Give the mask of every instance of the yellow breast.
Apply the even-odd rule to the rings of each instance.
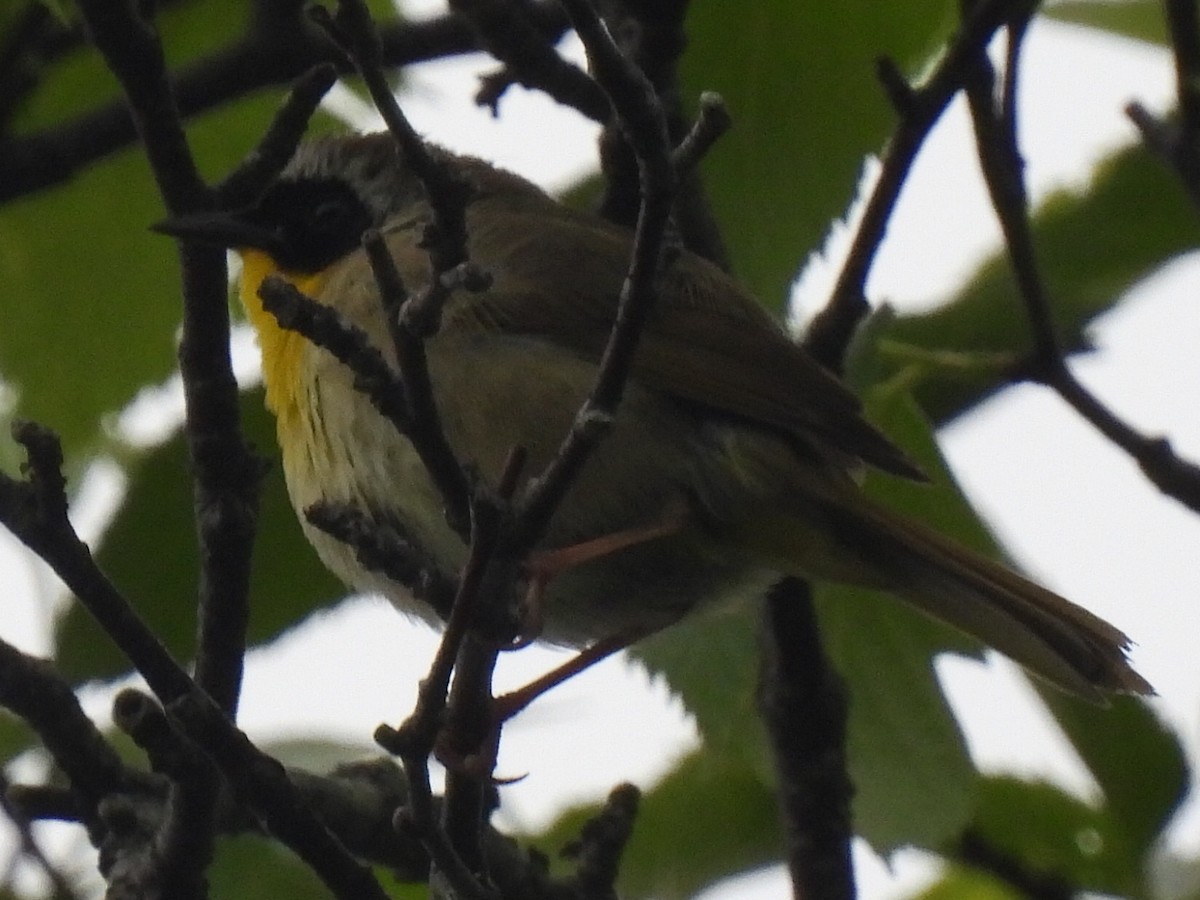
[[[311,298],[318,295],[325,279],[323,274],[301,275],[282,271],[268,254],[254,249],[241,249],[239,253],[243,263],[240,285],[240,297],[251,323],[257,332],[262,354],[262,365],[267,407],[276,415],[281,429],[302,412],[299,394],[304,357],[309,348],[308,341],[298,333],[281,328],[273,315],[264,309],[259,290],[264,279],[271,274],[279,274]]]

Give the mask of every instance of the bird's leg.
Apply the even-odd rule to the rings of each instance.
[[[534,551],[526,562],[525,568],[529,583],[525,598],[521,629],[516,641],[506,649],[520,649],[535,640],[542,631],[545,589],[552,579],[573,567],[584,564],[635,545],[676,534],[686,525],[688,509],[681,499],[668,504],[662,519],[654,524],[624,529],[561,548]]]
[[[651,633],[654,629],[629,629],[596,641],[560,665],[518,689],[496,697],[494,701],[493,714],[497,723],[506,721],[519,713],[541,695],[617,652],[626,648]]]
[[[685,520],[685,510],[674,510],[662,521],[652,525],[622,530],[558,549],[535,551],[527,564],[527,570],[535,577],[547,582],[556,575],[574,566],[582,564],[637,544],[678,533],[683,527]]]
[[[542,630],[545,589],[553,578],[570,569],[638,544],[679,533],[687,523],[688,509],[682,498],[668,503],[659,521],[653,524],[620,530],[558,549],[533,551],[525,565],[529,584],[524,600],[521,627],[517,640],[504,648],[510,650],[524,646],[536,639]],[[547,691],[658,629],[634,628],[623,630],[593,643],[562,664],[519,689],[495,698],[493,714],[497,725],[510,719]]]
[[[625,529],[558,549],[533,551],[524,566],[529,583],[523,604],[520,632],[516,641],[502,648],[509,651],[527,645],[540,634],[543,620],[543,603],[546,587],[553,578],[570,569],[638,544],[679,533],[687,522],[687,506],[681,499],[668,504],[660,520],[654,524]],[[494,698],[491,704],[491,726],[488,738],[477,753],[465,755],[453,750],[454,743],[446,733],[441,736],[434,754],[444,765],[466,771],[491,771],[502,725],[529,706],[533,701],[553,688],[653,632],[657,628],[629,628],[594,642],[560,665],[518,689]]]
[[[446,727],[440,731],[434,747],[434,757],[447,768],[478,777],[491,777],[494,784],[507,784],[521,780],[524,776],[513,778],[497,778],[491,774],[496,762],[501,729],[504,723],[521,712],[540,696],[590,667],[651,633],[654,629],[630,629],[597,641],[573,656],[562,664],[516,690],[494,697],[491,702],[491,722],[487,736],[473,752],[467,753],[455,748],[462,742]]]

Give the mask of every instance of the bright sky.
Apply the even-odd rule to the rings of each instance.
[[[1200,759],[1200,679],[1193,644],[1200,631],[1200,568],[1194,566],[1200,519],[1158,496],[1133,467],[1043,389],[1013,389],[943,434],[944,447],[963,483],[1021,563],[1039,579],[1122,626],[1138,641],[1135,664],[1161,691],[1155,707],[1180,730],[1194,759]],[[501,774],[533,773],[505,792],[507,822],[532,827],[550,820],[561,805],[600,796],[622,779],[648,786],[697,740],[683,710],[634,668],[615,659],[555,690],[506,729]],[[410,627],[381,601],[361,600],[297,629],[251,659],[241,719],[255,737],[298,737],[301,724],[364,746],[375,725],[405,712],[436,641],[428,630]],[[1088,164],[1135,135],[1120,109],[1133,98],[1157,110],[1170,105],[1170,60],[1160,50],[1046,23],[1033,28],[1025,56],[1024,149],[1034,196],[1078,179]],[[1122,414],[1150,432],[1168,434],[1180,452],[1200,460],[1200,387],[1195,377],[1195,338],[1200,332],[1200,307],[1191,297],[1200,272],[1194,259],[1177,263],[1142,287],[1096,329],[1097,354],[1074,365],[1080,376]],[[946,291],[997,243],[997,234],[974,165],[965,117],[957,107],[928,144],[903,199],[869,288],[872,296],[906,307]],[[452,61],[414,69],[404,108],[425,136],[458,150],[481,155],[553,187],[589,169],[595,129],[543,99],[515,89],[504,99],[501,121],[494,121],[471,104],[478,61]],[[979,764],[987,769],[1055,779],[1086,796],[1093,788],[1009,664],[946,659],[940,667]],[[855,848],[864,900],[905,896],[930,875],[930,864],[913,852],[896,855],[893,875],[868,849]],[[715,889],[707,899],[789,895],[783,872],[773,869]],[[502,678],[514,686],[543,671],[558,657],[533,647],[506,658]],[[801,283],[800,309],[824,300],[834,265],[816,261]],[[1172,833],[1171,847],[1200,855],[1200,810],[1191,808]],[[87,521],[99,519],[112,488],[98,480]],[[7,615],[4,638],[44,650],[40,635],[10,635]],[[89,709],[106,716],[108,696],[92,696]],[[636,735],[636,740],[612,741],[612,735]],[[312,665],[336,657],[337,666]]]

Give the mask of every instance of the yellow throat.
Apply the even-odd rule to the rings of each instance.
[[[264,308],[259,292],[263,280],[270,275],[280,275],[309,297],[317,297],[325,280],[324,273],[302,274],[283,271],[267,253],[253,248],[241,248],[238,252],[243,264],[239,293],[248,317],[257,334],[262,354],[262,365],[267,407],[276,417],[281,428],[301,412],[298,396],[303,355],[307,349],[307,340],[298,333],[281,328],[273,315]]]

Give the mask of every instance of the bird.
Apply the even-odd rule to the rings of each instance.
[[[551,553],[617,535],[634,535],[558,571],[545,584],[539,604],[540,639],[572,647],[662,630],[695,611],[763,594],[784,575],[849,584],[887,592],[1003,653],[1036,675],[1071,693],[1098,701],[1111,693],[1152,693],[1126,657],[1131,642],[1117,627],[975,551],[865,496],[859,484],[867,466],[903,479],[924,477],[906,455],[865,419],[858,398],[805,351],[746,288],[702,257],[681,249],[664,257],[656,293],[611,430],[590,456],[552,517],[534,552]],[[398,367],[383,302],[361,241],[368,230],[379,231],[409,292],[421,291],[432,278],[425,232],[434,215],[426,191],[389,133],[324,135],[304,141],[276,179],[247,207],[176,214],[153,227],[164,234],[232,249],[241,256],[239,294],[261,345],[266,405],[274,415],[288,493],[307,538],[327,567],[355,590],[381,593],[400,609],[432,622],[439,617],[402,586],[360,564],[352,548],[310,523],[304,512],[318,504],[349,504],[373,521],[394,524],[442,569],[456,572],[468,556],[462,536],[446,520],[443,502],[411,443],[355,388],[355,374],[329,352],[279,324],[259,296],[265,278],[277,275],[360,329],[392,368]],[[514,446],[527,454],[521,478],[533,477],[551,460],[591,387],[616,314],[633,240],[627,229],[562,204],[526,179],[480,160],[429,145],[431,157],[467,187],[466,244],[469,259],[491,279],[485,290],[453,289],[437,330],[425,343],[434,403],[457,461],[494,487]]]

